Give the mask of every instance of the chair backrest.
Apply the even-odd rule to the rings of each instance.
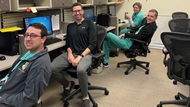
[[[182,18],[184,19],[171,19],[168,23],[168,25],[171,31],[174,32],[175,32],[190,33],[190,19],[186,18]]]
[[[102,45],[107,33],[107,29],[105,27],[98,25],[96,25],[97,33],[97,51],[100,52],[101,52],[102,48]]]
[[[188,18],[188,14],[185,12],[174,12],[173,14],[172,12],[172,17],[173,19],[184,18]]]
[[[105,27],[98,25],[96,25],[97,31],[97,46],[96,53],[99,55],[103,53],[101,53],[102,49],[102,45],[107,33],[107,31]],[[96,59],[95,57],[92,62],[91,68],[88,69],[91,70],[95,68],[96,68],[101,65],[103,58],[103,57]]]
[[[190,85],[190,47],[189,49],[190,43],[190,34],[183,33],[177,32],[165,32],[161,33],[161,39],[169,54],[169,58],[167,62],[167,65],[168,69],[167,74],[170,79],[174,79],[184,84],[186,84]]]

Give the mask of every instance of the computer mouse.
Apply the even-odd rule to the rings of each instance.
[[[0,60],[2,61],[7,59],[6,58],[5,56],[0,56]]]

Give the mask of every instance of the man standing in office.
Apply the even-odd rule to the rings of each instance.
[[[149,39],[149,35],[151,35],[157,28],[156,22],[155,22],[157,18],[158,14],[157,10],[153,9],[150,9],[148,13],[141,26],[135,33],[129,33],[121,34],[120,36],[112,35],[107,34],[103,44],[103,50],[105,54],[104,59],[104,67],[108,67],[109,55],[111,47],[112,48],[117,48],[128,49],[132,46],[133,42],[130,38],[133,38],[138,39],[143,41],[147,41]]]
[[[90,103],[88,93],[88,79],[87,70],[91,64],[92,62],[92,57],[91,55],[96,47],[97,41],[96,28],[94,24],[94,23],[89,20],[84,19],[83,16],[84,11],[81,4],[79,3],[74,3],[72,7],[72,14],[75,18],[77,20],[73,23],[72,23],[67,26],[67,35],[66,40],[67,52],[64,53],[59,56],[53,60],[52,64],[52,68],[53,76],[59,83],[63,85],[64,89],[63,98],[67,97],[70,93],[75,84],[74,83],[73,81],[69,81],[64,77],[64,73],[67,68],[70,67],[76,67],[79,84],[81,89],[82,97],[83,102],[82,107],[90,107]]]
[[[130,25],[130,26],[126,28],[121,30],[120,32],[120,36],[122,34],[128,33],[131,29],[133,30],[134,28],[134,30],[139,28],[141,24],[143,19],[144,19],[144,16],[141,10],[142,8],[142,6],[140,2],[136,2],[133,4],[133,8],[134,14],[133,12],[132,17],[127,13],[125,13],[125,20],[128,20]]]
[[[30,24],[26,31],[24,35],[24,44],[27,50],[30,50],[22,56],[19,57],[13,64],[10,70],[6,76],[4,78],[0,79],[0,107],[30,107],[35,104],[43,93],[45,88],[48,84],[51,74],[51,63],[49,55],[46,47],[44,47],[44,43],[46,39],[47,34],[47,30],[45,26],[41,24],[37,23],[32,23],[34,24]]]

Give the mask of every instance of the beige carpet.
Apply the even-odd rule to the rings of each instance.
[[[127,67],[127,65],[120,66],[120,68],[116,68],[117,62],[128,60],[124,55],[123,53],[120,53],[118,57],[111,57],[109,62],[109,68],[105,68],[103,72],[99,74],[93,74],[93,75],[89,77],[89,79],[92,84],[92,85],[105,86],[109,90],[109,94],[108,96],[104,95],[104,92],[100,91],[91,91],[91,93],[93,97],[98,104],[98,107],[156,107],[159,102],[159,101],[164,100],[173,99],[177,92],[181,92],[187,95],[188,95],[188,86],[178,83],[178,85],[173,85],[172,81],[167,78],[166,73],[166,69],[163,64],[163,59],[164,55],[163,55],[161,50],[151,49],[151,53],[148,54],[148,57],[144,58],[140,57],[138,59],[151,62],[150,63],[150,71],[149,75],[146,75],[143,69],[137,67],[137,69],[132,71],[129,75],[125,75],[124,73]],[[60,102],[60,97],[59,93],[63,92],[62,88],[63,87],[56,82],[57,81],[52,80],[51,80],[49,85],[44,94],[42,97],[43,105],[43,107],[63,107],[63,104],[61,100]],[[81,107],[81,100],[79,96],[79,95],[69,101],[70,105],[69,107]],[[180,106],[169,105],[165,107],[182,107]]]

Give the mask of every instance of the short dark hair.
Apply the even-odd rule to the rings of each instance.
[[[152,9],[148,11],[150,12],[154,12],[157,19],[158,15],[158,11],[156,9]]]
[[[73,7],[78,6],[80,6],[83,11],[83,9],[82,4],[79,2],[73,4],[71,9],[72,9],[73,12]]]
[[[141,11],[142,7],[142,4],[140,2],[136,2],[133,4],[133,8],[136,4],[138,6]]]
[[[46,27],[42,24],[40,23],[33,23],[29,25],[29,27],[33,27],[37,29],[40,29],[41,31],[41,38],[43,38],[43,37],[48,35]]]

